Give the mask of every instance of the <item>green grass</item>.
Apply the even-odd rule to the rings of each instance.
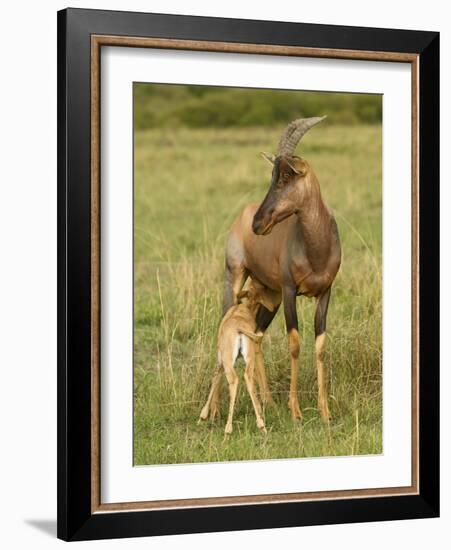
[[[329,404],[333,418],[329,427],[323,424],[316,409],[317,390],[313,327],[314,301],[300,297],[297,302],[301,340],[299,396],[305,419],[293,424],[286,404],[289,385],[289,359],[282,311],[278,313],[265,338],[263,348],[269,383],[278,407],[265,410],[267,436],[257,431],[253,409],[242,378],[243,362],[237,363],[241,381],[234,418],[234,433],[225,440],[223,434],[228,398],[225,379],[222,390],[221,419],[197,425],[198,416],[207,396],[216,358],[216,335],[222,307],[223,257],[225,236],[236,215],[249,202],[262,200],[269,184],[270,169],[259,156],[259,151],[272,151],[283,128],[177,129],[158,129],[135,132],[135,149],[134,444],[134,464],[155,464],[365,454],[382,453],[381,280],[381,126],[328,127],[326,123],[307,134],[298,150],[313,166],[321,184],[323,197],[335,213],[342,241],[343,257],[341,269],[333,287],[329,311],[326,363],[329,368]]]

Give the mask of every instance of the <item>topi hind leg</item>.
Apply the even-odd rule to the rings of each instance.
[[[327,384],[327,372],[324,363],[324,355],[326,340],[326,321],[331,289],[331,287],[318,299],[315,316],[315,343],[316,359],[318,382],[318,409],[324,422],[328,422],[332,419],[328,407]]]
[[[229,262],[226,262],[225,272],[224,287],[223,310],[223,315],[234,305],[238,302],[237,296],[242,289],[248,276],[248,271],[240,264],[229,265]]]

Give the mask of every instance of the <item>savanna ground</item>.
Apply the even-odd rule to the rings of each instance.
[[[323,197],[335,213],[342,241],[343,261],[333,289],[329,310],[326,361],[329,371],[329,405],[333,419],[329,426],[323,424],[316,409],[317,389],[313,329],[314,301],[301,297],[297,301],[301,347],[298,392],[305,419],[294,424],[287,408],[290,369],[283,314],[280,310],[265,336],[263,348],[268,379],[277,407],[265,410],[266,436],[255,427],[255,416],[242,377],[244,364],[241,359],[237,365],[241,381],[236,404],[233,434],[225,439],[223,431],[228,403],[227,386],[223,379],[220,421],[196,424],[206,398],[216,360],[216,336],[222,308],[224,245],[227,230],[246,203],[262,200],[270,183],[270,168],[257,153],[274,150],[284,125],[270,128],[186,129],[159,128],[135,132],[135,179],[134,412],[134,463],[138,465],[382,453],[381,268],[381,125],[331,126],[326,121],[306,135],[297,150],[314,168],[321,185]]]

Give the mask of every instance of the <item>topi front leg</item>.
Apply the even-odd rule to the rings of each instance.
[[[324,422],[329,422],[331,418],[328,406],[327,383],[327,372],[324,363],[324,355],[326,340],[326,320],[331,288],[329,287],[325,293],[319,297],[315,315],[315,344],[318,384],[318,409]]]
[[[259,386],[261,398],[263,403],[275,408],[275,404],[268,384],[262,349],[262,340],[256,343],[256,355],[255,360],[256,366],[257,382]],[[260,305],[257,313],[256,320],[257,327],[256,332],[263,335],[274,318],[280,306],[280,301],[275,306],[272,312],[262,305]]]
[[[298,324],[296,308],[296,288],[289,288],[284,291],[283,297],[284,309],[288,338],[288,346],[290,355],[291,369],[290,388],[289,393],[288,404],[293,420],[298,420],[302,418],[302,412],[299,405],[297,392],[298,366],[300,347],[300,342],[298,328]]]

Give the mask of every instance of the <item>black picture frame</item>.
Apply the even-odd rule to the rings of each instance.
[[[58,11],[58,537],[65,540],[80,540],[283,527],[309,525],[436,517],[439,513],[439,33],[431,32],[169,15],[77,9]],[[418,135],[419,195],[419,494],[413,495],[208,507],[93,513],[91,505],[91,342],[91,134],[91,35],[105,35],[289,46],[342,50],[409,53],[418,55],[419,65],[418,95],[419,103]]]

